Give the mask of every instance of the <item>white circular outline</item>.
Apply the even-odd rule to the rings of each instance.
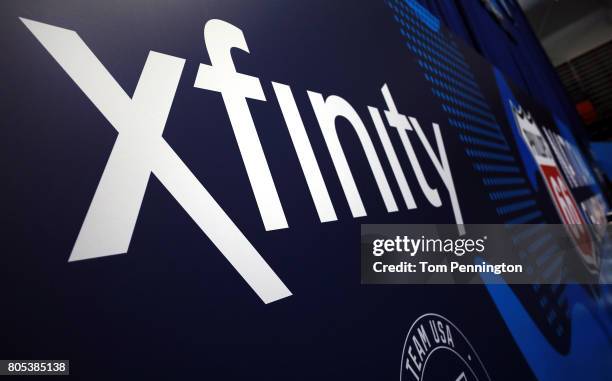
[[[447,318],[439,314],[435,313],[425,313],[420,316],[414,320],[409,329],[406,335],[402,352],[400,360],[400,381],[402,380],[403,369],[403,365],[402,361],[409,335],[413,328],[416,323],[426,316],[434,316],[443,319],[457,330],[463,338],[470,348],[475,355],[480,365],[484,371],[489,381],[491,381],[490,375],[485,367],[478,354],[470,342],[460,329],[451,321]],[[465,363],[465,360],[457,353],[457,354]],[[470,366],[470,369],[474,375],[475,374],[473,371]],[[420,381],[422,378],[420,376]]]

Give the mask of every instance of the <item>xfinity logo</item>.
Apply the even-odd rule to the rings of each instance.
[[[292,294],[248,240],[162,136],[184,65],[184,59],[150,51],[134,93],[130,98],[76,32],[27,19],[21,20],[117,131],[118,135],[69,259],[73,261],[125,253],[128,249],[150,174],[154,174],[266,304]],[[204,28],[204,38],[211,64],[200,64],[193,86],[205,90],[219,92],[223,99],[258,207],[266,230],[284,229],[289,226],[247,103],[247,99],[266,100],[259,78],[236,72],[230,51],[233,47],[249,53],[245,37],[240,29],[224,21],[214,19],[207,22]],[[373,143],[360,116],[346,100],[336,95],[324,97],[318,92],[307,92],[353,217],[361,217],[367,214],[337,134],[335,120],[341,116],[350,122],[360,141],[376,183],[388,212],[397,212],[398,208]],[[440,191],[430,186],[417,158],[408,131],[412,131],[425,150],[444,186],[457,224],[464,224],[439,125],[433,123],[437,154],[417,120],[399,113],[386,83],[381,90],[387,109],[384,113],[389,126],[396,129],[421,191],[432,206],[441,207],[443,203]],[[271,82],[319,217],[322,223],[338,220],[335,210],[290,87],[284,84]],[[407,209],[416,209],[417,205],[379,110],[374,107],[367,107]]]

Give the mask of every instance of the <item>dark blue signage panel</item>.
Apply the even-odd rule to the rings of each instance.
[[[38,2],[6,1],[2,4],[1,94],[4,243],[0,357],[7,359],[69,359],[71,376],[84,379],[147,378],[184,379],[371,379],[512,380],[607,379],[612,372],[610,286],[550,285],[562,262],[538,230],[539,223],[567,224],[584,267],[605,273],[606,265],[597,246],[608,206],[566,120],[525,95],[501,73],[444,28],[439,20],[413,0],[368,1],[250,2],[208,1]],[[515,231],[517,241],[530,244],[523,263],[533,271],[532,285],[508,286],[360,285],[359,225],[367,223],[457,224],[480,223],[524,226]]]

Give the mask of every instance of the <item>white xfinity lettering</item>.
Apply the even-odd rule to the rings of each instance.
[[[115,129],[119,133],[68,261],[75,261],[126,253],[130,243],[150,175],[154,174],[263,301],[269,303],[291,295],[289,290],[162,136],[184,66],[185,59],[150,51],[132,98],[125,92],[76,32],[23,18],[21,20]],[[248,45],[240,29],[224,21],[212,19],[204,27],[204,38],[211,64],[200,64],[193,87],[221,93],[265,230],[288,229],[288,223],[246,99],[266,101],[259,78],[237,72],[230,52],[233,47],[249,54]],[[350,103],[338,95],[323,96],[320,92],[307,91],[308,96],[353,218],[367,216],[366,210],[337,131],[337,118],[344,118],[356,134],[387,212],[392,213],[399,209],[375,146],[360,115]],[[429,204],[437,208],[443,205],[442,192],[430,186],[412,144],[410,135],[422,145],[448,193],[452,210],[460,235],[465,233],[462,216],[439,124],[432,123],[436,152],[416,119],[400,113],[388,87],[385,83],[380,90],[387,109],[383,112],[388,125],[396,130],[419,187]],[[320,221],[324,223],[336,221],[338,217],[289,84],[271,83]],[[368,106],[368,111],[400,192],[406,208],[412,210],[418,207],[380,112],[376,107]]]

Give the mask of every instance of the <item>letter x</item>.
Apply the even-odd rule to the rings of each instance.
[[[150,174],[154,174],[263,301],[269,303],[291,295],[288,289],[214,199],[162,137],[162,133],[168,116],[184,65],[183,59],[151,51],[148,57],[133,96],[130,98],[78,35],[73,31],[21,18],[26,26],[111,124],[119,133],[69,259],[73,261],[126,253],[133,233]]]

